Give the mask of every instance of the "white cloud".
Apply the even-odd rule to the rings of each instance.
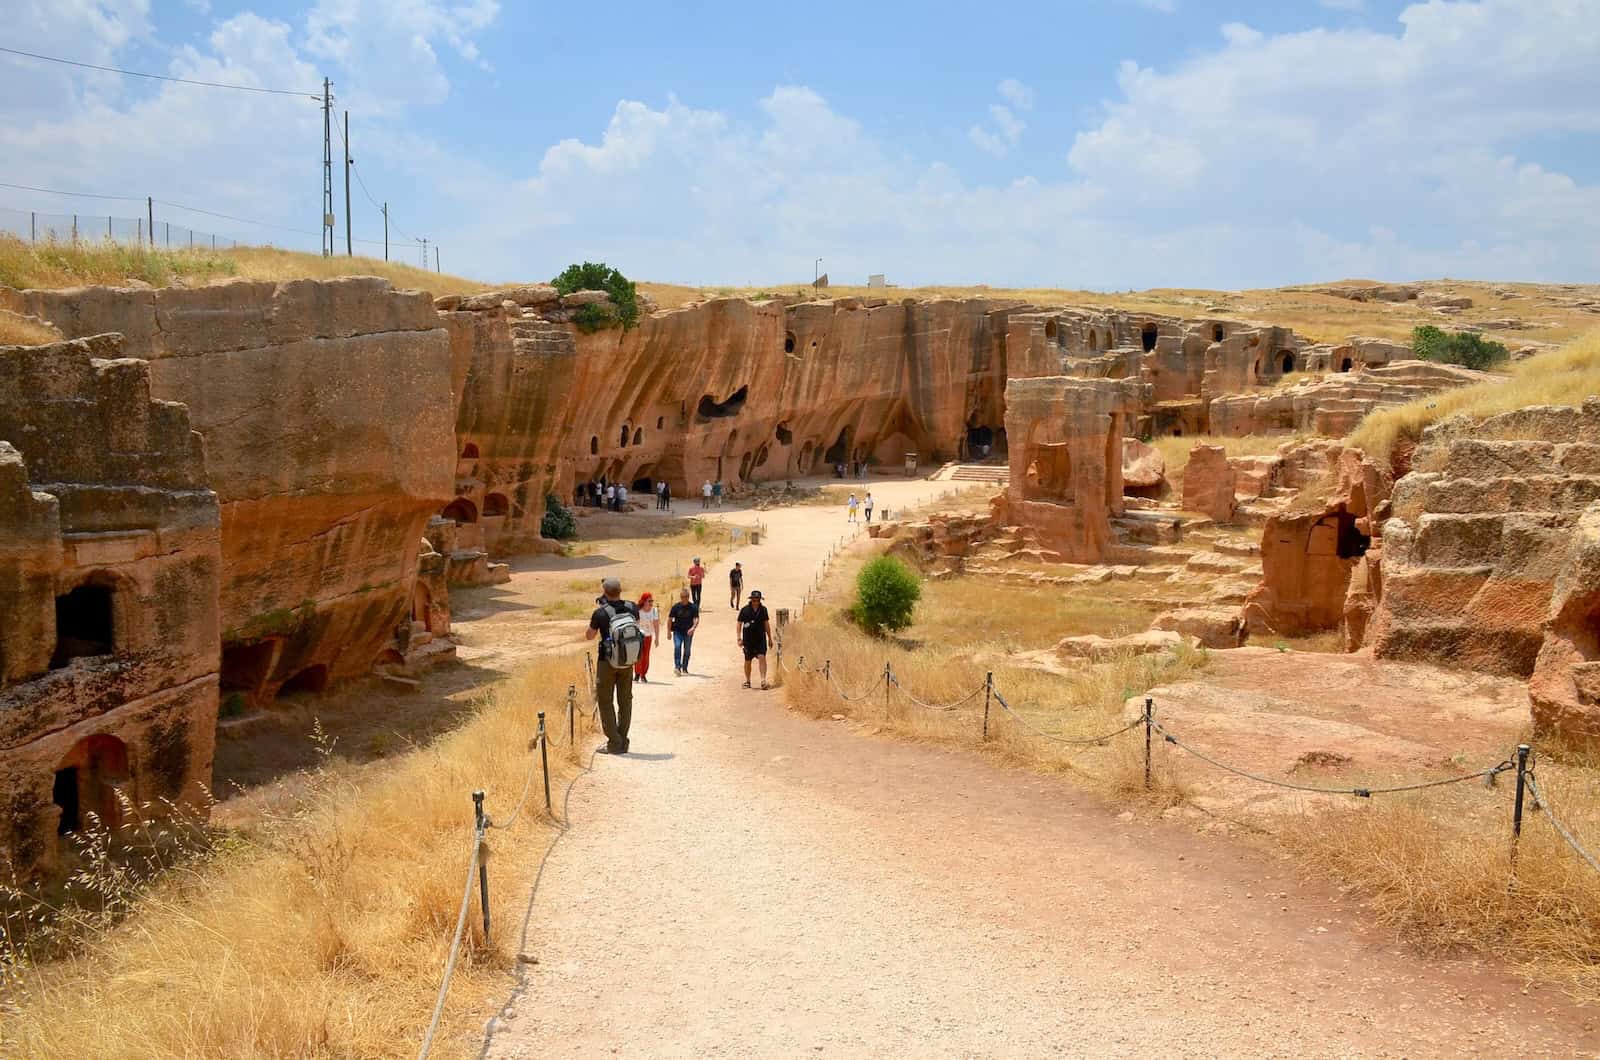
[[[1016,109],[1026,111],[1032,109],[1035,99],[1035,94],[1033,89],[1016,79],[1008,78],[999,83],[997,90],[1000,96]]]

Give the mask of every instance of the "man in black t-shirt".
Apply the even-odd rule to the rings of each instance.
[[[674,658],[674,671],[677,676],[687,675],[693,636],[699,625],[699,609],[691,602],[689,589],[683,587],[680,591],[679,601],[670,608],[668,618],[669,629],[672,635]]]
[[[738,598],[742,592],[743,577],[742,564],[736,562],[730,571],[730,607],[738,609]]]
[[[620,581],[615,578],[607,578],[602,581],[603,596],[595,601],[599,605],[593,613],[585,636],[586,640],[600,639],[596,670],[596,698],[607,743],[597,751],[606,754],[627,754],[629,747],[628,734],[631,722],[633,665],[612,666],[611,660],[611,623],[614,616],[624,612],[632,615],[636,622],[640,617],[637,605],[622,599]]]
[[[768,689],[766,656],[771,635],[770,617],[762,601],[762,593],[758,590],[752,590],[747,605],[739,611],[736,621],[736,634],[737,642],[743,651],[745,679],[742,687],[751,688],[751,668],[753,660],[758,660],[762,689]]]

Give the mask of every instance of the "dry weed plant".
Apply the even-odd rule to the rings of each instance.
[[[56,919],[50,930],[9,934],[0,1052],[9,1056],[173,1057],[388,1056],[414,1052],[429,1018],[455,924],[473,839],[472,790],[483,789],[490,816],[508,820],[538,755],[530,746],[539,709],[547,712],[555,796],[576,773],[591,731],[579,658],[547,657],[486,691],[471,721],[427,747],[397,758],[385,772],[347,770],[332,743],[319,735],[321,764],[300,776],[285,809],[237,834],[207,833],[174,864],[132,874],[109,865],[102,838],[90,832],[85,886],[105,896],[102,907]],[[438,1055],[466,1054],[479,1025],[475,1015],[487,997],[506,985],[516,924],[528,896],[522,882],[553,834],[537,779],[529,789],[530,804],[511,828],[488,833],[492,937],[486,946],[474,897],[463,953],[446,1007]],[[567,685],[577,684],[580,716],[576,743],[567,743]]]

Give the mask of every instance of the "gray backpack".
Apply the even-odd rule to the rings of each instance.
[[[619,605],[614,607],[609,602],[604,605],[610,614],[610,625],[607,639],[609,644],[608,659],[614,668],[632,667],[637,663],[642,653],[644,636],[636,618],[626,607]]]

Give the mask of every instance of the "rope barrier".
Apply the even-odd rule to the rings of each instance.
[[[1025,728],[1040,737],[1061,744],[1073,746],[1086,746],[1100,744],[1143,724],[1143,717],[1138,718],[1123,727],[1100,736],[1085,738],[1070,738],[1045,732],[1032,724],[1022,715],[1012,708],[996,688],[993,692],[994,699],[1003,710]]]
[[[1533,773],[1529,772],[1525,778],[1534,797],[1535,805],[1543,809],[1548,820],[1568,846],[1594,870],[1600,873],[1600,864],[1577,840],[1568,828],[1558,819],[1548,801],[1539,788]]]
[[[978,685],[973,691],[958,699],[945,704],[933,704],[923,701],[907,690],[900,682],[898,676],[891,671],[891,683],[903,696],[914,704],[924,709],[940,712],[946,712],[951,711],[975,698],[984,692],[987,687],[987,683]]]
[[[1156,721],[1153,728],[1162,734],[1165,741],[1221,770],[1270,786],[1311,793],[1351,795],[1369,799],[1372,795],[1413,791],[1450,785],[1491,777],[1515,767],[1508,759],[1495,766],[1469,774],[1432,781],[1386,787],[1355,787],[1333,788],[1305,785],[1263,777],[1221,762],[1182,742]]]
[[[487,827],[500,829],[509,828],[519,817],[525,804],[535,778],[537,763],[530,763],[524,786],[516,804],[516,808],[504,822],[497,822],[485,815],[485,823]]]
[[[448,991],[456,965],[471,900],[475,871],[478,866],[484,836],[482,830],[476,830],[466,874],[466,880],[456,926],[431,1020],[419,1052],[419,1060],[425,1060],[429,1056],[442,1015]]]

